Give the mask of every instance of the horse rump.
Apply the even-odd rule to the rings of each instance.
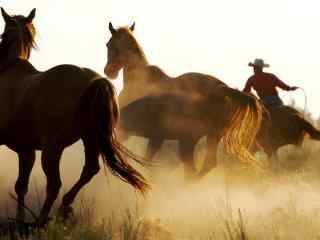
[[[263,108],[259,102],[255,97],[248,94],[242,92],[238,90],[227,87],[223,87],[223,91],[230,106],[230,115],[224,130],[224,134],[222,138],[222,141],[227,151],[231,154],[237,157],[243,163],[257,166],[261,165],[253,157],[249,150],[255,140],[261,124],[262,118]]]

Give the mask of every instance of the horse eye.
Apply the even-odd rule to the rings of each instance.
[[[9,19],[8,24],[12,25],[17,23],[14,21],[16,20],[11,19]]]
[[[9,19],[8,23],[7,21],[7,26],[11,28],[12,27],[17,27],[18,25],[17,21],[13,19]]]

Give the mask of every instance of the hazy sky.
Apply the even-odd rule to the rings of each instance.
[[[129,25],[136,20],[136,27],[135,34],[143,48],[150,63],[158,65],[170,75],[174,76],[186,72],[195,71],[212,74],[233,87],[243,88],[246,80],[252,73],[252,69],[247,66],[248,62],[257,57],[265,59],[271,66],[267,71],[273,72],[281,79],[291,85],[296,85],[304,88],[308,97],[308,106],[313,115],[318,117],[320,113],[319,101],[320,97],[320,28],[320,0],[270,0],[266,1],[256,0],[207,0],[187,1],[161,0],[157,1],[147,0],[93,0],[89,1],[79,0],[53,0],[49,1],[39,0],[1,0],[0,4],[11,14],[27,14],[33,7],[37,7],[37,14],[34,22],[39,34],[37,39],[39,50],[32,54],[31,61],[39,70],[44,70],[58,64],[69,63],[90,67],[102,74],[107,58],[107,53],[105,45],[110,35],[107,29],[107,21],[112,21],[115,26]],[[299,90],[295,92],[280,92],[286,102],[293,98],[302,106],[304,105],[303,93]],[[2,32],[4,22],[0,21],[0,28]]]

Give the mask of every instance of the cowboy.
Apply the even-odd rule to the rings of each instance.
[[[253,68],[254,74],[248,79],[244,89],[242,91],[250,93],[252,87],[256,91],[259,97],[266,106],[279,106],[283,105],[283,101],[280,98],[276,87],[280,88],[287,91],[293,91],[299,88],[294,86],[292,87],[288,86],[288,85],[281,81],[278,77],[271,73],[263,72],[263,67],[269,67],[269,64],[267,64],[261,59],[255,59],[253,63],[251,61],[248,65]]]

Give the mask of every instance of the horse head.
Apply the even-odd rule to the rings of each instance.
[[[143,52],[137,41],[133,35],[133,32],[135,28],[135,22],[130,27],[126,27],[114,28],[111,22],[109,24],[109,30],[111,34],[111,38],[109,40],[106,45],[108,50],[108,57],[107,64],[104,70],[105,73],[109,78],[114,79],[118,76],[120,69],[125,68],[131,66],[135,66],[141,62],[145,63],[146,62],[144,53]]]
[[[36,33],[35,28],[32,22],[35,16],[36,9],[34,9],[30,12],[28,16],[17,15],[11,16],[2,8],[1,9],[2,16],[5,22],[5,26],[3,34],[1,36],[2,40],[0,44],[0,59],[2,63],[8,60],[12,60],[17,58],[28,59],[30,56],[31,49],[36,46],[34,39]]]

